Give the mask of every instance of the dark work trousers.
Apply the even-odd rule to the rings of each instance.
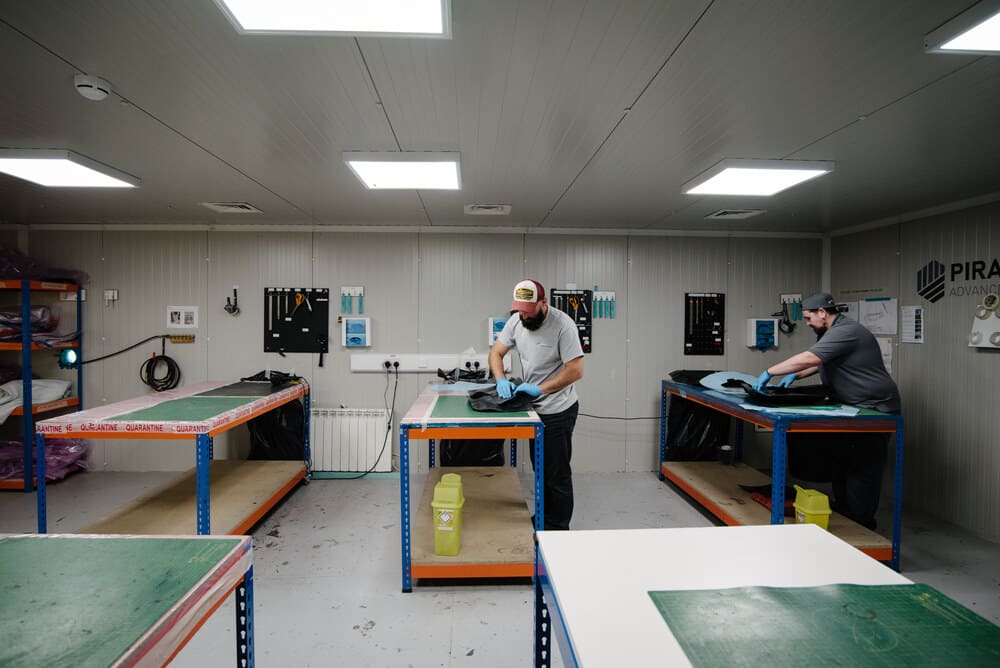
[[[573,511],[574,501],[571,466],[572,446],[572,437],[579,409],[578,401],[561,413],[538,415],[543,423],[544,449],[544,530],[568,530]],[[529,441],[532,467],[534,469],[534,438]]]
[[[883,474],[887,458],[887,451],[890,434],[880,433],[855,433],[843,435],[842,447],[834,452],[831,464],[831,473],[835,510],[865,527],[874,530],[876,525],[875,515],[879,505]]]
[[[852,432],[828,433],[799,433],[788,434],[788,460],[789,472],[792,476],[808,481],[832,483],[833,498],[832,505],[833,510],[870,529],[875,529],[875,515],[879,505],[884,470],[887,459],[887,442],[893,434]]]

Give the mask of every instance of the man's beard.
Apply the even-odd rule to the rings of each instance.
[[[534,331],[540,328],[545,318],[545,314],[540,310],[536,315],[529,318],[521,316],[521,323],[526,329]]]
[[[825,324],[818,327],[812,327],[817,339],[818,341],[825,333],[829,329]]]

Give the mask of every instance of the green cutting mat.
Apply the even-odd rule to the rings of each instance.
[[[467,396],[449,395],[439,395],[432,411],[431,417],[444,419],[453,418],[485,418],[493,415],[504,418],[517,417],[530,417],[527,411],[504,412],[496,412],[496,413],[476,411],[472,409]]]
[[[812,588],[780,588],[760,587],[691,591],[652,591],[648,592],[694,667],[720,666],[777,667],[826,666],[1000,666],[1000,628],[926,585],[832,585]]]
[[[187,397],[168,401],[143,409],[107,418],[110,421],[145,421],[149,422],[168,421],[202,421],[238,407],[255,401],[258,397]]]
[[[0,666],[108,666],[205,575],[227,553],[240,543],[238,539],[59,538],[11,537],[0,540]]]

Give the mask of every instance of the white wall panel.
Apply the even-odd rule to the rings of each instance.
[[[991,264],[1000,253],[1000,207],[991,205],[835,239],[833,246],[833,277],[838,293],[867,295],[862,289],[899,298],[899,305],[923,305],[925,343],[894,345],[893,373],[901,391],[906,429],[903,504],[939,517],[994,541],[1000,538],[1000,518],[995,511],[1000,505],[1000,466],[994,422],[999,351],[970,348],[966,343],[976,308],[984,293],[1000,290],[1000,274],[987,275]],[[917,272],[933,260],[945,264],[945,296],[933,303],[917,293]],[[981,277],[951,276],[951,264],[983,260],[986,268]],[[891,466],[884,482],[889,491]]]
[[[274,285],[329,287],[336,298],[342,285],[365,285],[365,314],[373,319],[373,350],[389,353],[437,352],[468,347],[485,350],[485,317],[507,312],[512,285],[523,276],[535,277],[550,289],[568,284],[617,292],[616,318],[594,321],[594,352],[585,359],[586,374],[579,387],[582,411],[593,415],[638,418],[659,416],[659,382],[677,368],[738,369],[753,373],[810,345],[813,335],[801,322],[793,335],[781,337],[781,349],[761,354],[744,346],[745,318],[776,312],[780,292],[810,292],[819,288],[823,261],[821,240],[663,236],[598,237],[563,235],[450,234],[100,231],[31,233],[30,246],[39,260],[89,272],[91,297],[85,307],[85,358],[107,354],[165,330],[166,305],[199,305],[201,321],[194,346],[168,345],[167,353],[181,364],[185,383],[216,377],[231,378],[265,368],[296,371],[311,381],[314,405],[379,408],[394,386],[378,374],[352,374],[338,335],[339,297],[331,305],[331,351],[320,368],[317,355],[263,355],[262,350],[262,288]],[[979,295],[967,293],[977,286],[996,291],[1000,279],[950,282],[947,296],[932,305],[916,295],[915,273],[928,262],[991,261],[997,254],[1000,208],[996,205],[831,240],[833,292],[839,298],[886,295],[926,307],[925,344],[896,346],[893,369],[903,395],[907,426],[906,503],[995,539],[1000,533],[997,516],[1000,463],[990,419],[999,352],[970,349],[965,343]],[[658,420],[602,420],[580,416],[574,462],[577,471],[654,470],[659,436]],[[683,293],[719,290],[727,295],[727,343],[724,357],[683,355]],[[86,368],[87,405],[122,399],[149,391],[137,380],[138,368],[160,345],[151,343]],[[97,467],[112,469],[185,469],[193,462],[189,449],[156,442],[98,442],[92,459]],[[395,405],[397,420],[429,376],[401,376]],[[242,315],[234,319],[221,309],[234,284],[239,284]],[[119,289],[119,303],[106,306],[98,297],[105,288]],[[413,449],[418,470],[426,466],[426,447]]]
[[[600,290],[616,291],[615,319],[592,319],[592,353],[585,354],[583,379],[577,384],[581,411],[574,433],[573,468],[579,471],[616,471],[649,469],[640,463],[629,463],[628,421],[620,419],[602,419],[596,416],[607,418],[631,417],[627,387],[628,323],[627,241],[625,237],[554,235],[527,235],[525,247],[525,276],[539,280],[548,291],[565,288],[574,283],[577,289],[593,289],[596,284]]]

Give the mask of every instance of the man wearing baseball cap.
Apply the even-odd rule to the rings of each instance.
[[[560,310],[549,308],[543,286],[532,278],[517,282],[513,292],[512,313],[489,352],[489,363],[500,399],[508,399],[514,394],[525,394],[533,398],[533,407],[544,424],[544,530],[568,530],[574,503],[571,468],[572,438],[579,407],[574,383],[583,377],[583,353],[576,325],[571,318]],[[505,376],[503,358],[513,347],[518,350],[524,382],[516,386]],[[530,458],[534,463],[534,445],[532,441]]]
[[[819,372],[821,380],[842,403],[899,415],[901,411],[901,401],[897,386],[885,369],[879,345],[873,334],[859,323],[839,312],[839,307],[829,293],[819,292],[802,299],[803,318],[818,337],[812,348],[764,369],[753,388],[761,392],[773,376],[785,376],[778,385],[788,387],[796,380]],[[830,478],[833,484],[834,509],[860,524],[873,529],[881,488],[881,481],[886,459],[888,433],[859,433],[834,434],[830,450]],[[794,441],[819,440],[814,436],[803,434],[789,440],[789,446],[799,447]]]

